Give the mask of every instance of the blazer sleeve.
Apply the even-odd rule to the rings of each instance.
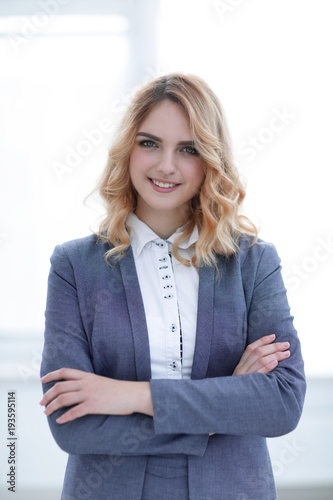
[[[205,451],[209,435],[171,434],[156,433],[152,417],[140,414],[121,416],[88,415],[65,424],[57,424],[56,420],[66,409],[62,408],[47,418],[53,436],[59,447],[68,453],[77,454],[144,455],[155,454],[184,454],[202,456]],[[82,320],[82,305],[78,298],[73,268],[62,246],[57,246],[51,258],[51,266],[48,282],[48,290],[45,317],[45,336],[41,368],[41,376],[62,367],[73,368],[89,372],[94,372],[94,361],[91,356],[88,337],[85,331]],[[162,404],[156,403],[156,416],[155,421],[163,422],[173,407],[165,399]],[[47,391],[53,384],[43,384],[43,392]]]
[[[273,245],[259,244],[254,252],[250,249],[242,265],[242,272],[245,281],[244,290],[248,302],[247,339],[248,344],[265,335],[272,333],[276,333],[276,341],[289,341],[291,354],[289,358],[280,362],[275,370],[268,374],[253,374],[208,378],[200,380],[151,380],[153,405],[158,407],[165,397],[179,408],[172,412],[164,422],[155,422],[155,429],[157,433],[179,432],[214,433],[240,435],[258,435],[268,437],[283,435],[293,430],[297,425],[301,415],[306,390],[303,361],[298,337],[293,325],[293,319],[291,315],[281,274],[280,260]],[[257,260],[256,266],[252,265]]]

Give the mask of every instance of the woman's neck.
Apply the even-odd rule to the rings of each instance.
[[[145,223],[156,234],[163,239],[168,239],[171,235],[175,233],[178,228],[182,226],[187,222],[188,218],[188,212],[186,211],[185,213],[178,210],[176,214],[173,214],[167,211],[148,211],[143,210],[138,207],[135,213],[139,219]]]

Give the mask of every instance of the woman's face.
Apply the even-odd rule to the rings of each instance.
[[[179,104],[167,100],[155,106],[141,123],[139,127],[134,146],[130,155],[129,168],[130,177],[133,185],[137,192],[137,206],[136,213],[140,219],[147,223],[147,218],[167,215],[183,224],[187,220],[189,211],[190,201],[199,190],[204,178],[203,161],[194,147],[193,140],[190,130],[188,117],[183,109]]]

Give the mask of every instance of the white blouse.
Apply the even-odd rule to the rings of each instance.
[[[191,377],[196,334],[199,276],[198,269],[194,266],[188,267],[180,263],[171,253],[172,244],[179,235],[180,228],[167,240],[161,239],[143,222],[134,214],[130,214],[126,222],[129,229],[134,258],[143,301],[148,331],[150,352],[152,378],[167,378],[178,379]],[[192,246],[198,239],[198,232],[196,227],[190,237],[179,245],[179,252],[182,257],[190,260],[195,252]]]

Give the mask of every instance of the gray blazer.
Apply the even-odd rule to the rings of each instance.
[[[274,500],[276,496],[273,476],[265,438],[286,434],[295,428],[301,415],[306,386],[300,345],[293,323],[280,270],[280,261],[273,245],[260,242],[252,246],[243,237],[238,254],[230,258],[218,257],[218,270],[214,267],[200,267],[197,331],[191,380],[151,380],[154,411],[154,418],[140,414],[125,416],[89,415],[60,426],[54,421],[64,410],[59,410],[48,418],[51,431],[58,445],[69,454],[62,499],[140,500],[148,455],[184,455],[188,457],[189,490],[191,500]],[[151,379],[148,336],[142,299],[131,248],[122,259],[111,267],[104,262],[104,255],[109,246],[92,235],[57,246],[51,258],[46,314],[45,342],[41,370],[41,375],[61,367],[70,367],[118,379],[146,381]],[[281,362],[272,373],[231,376],[247,344],[269,333],[275,333],[278,341],[290,341],[291,358]],[[44,384],[44,392],[51,384]]]

